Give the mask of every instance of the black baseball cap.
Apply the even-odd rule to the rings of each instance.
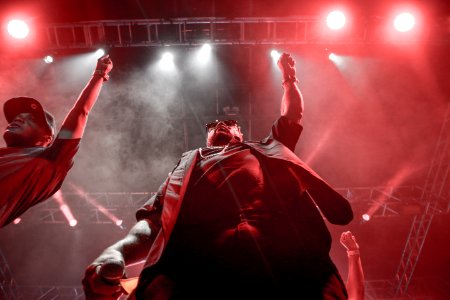
[[[3,107],[5,116],[8,123],[12,122],[17,115],[21,113],[29,113],[33,114],[40,125],[44,126],[53,139],[56,129],[55,119],[52,114],[45,110],[43,108],[39,101],[33,98],[29,97],[18,97],[9,99],[5,102]]]

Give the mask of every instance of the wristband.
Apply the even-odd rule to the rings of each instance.
[[[347,255],[350,256],[360,255],[360,253],[359,249],[355,249],[357,250],[349,250],[347,251]]]
[[[95,70],[93,74],[93,76],[98,75],[102,77],[104,81],[108,81],[109,80],[109,76],[106,72],[105,74],[105,71],[99,70]]]

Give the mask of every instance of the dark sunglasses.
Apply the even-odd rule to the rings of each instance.
[[[215,128],[218,123],[221,122],[225,124],[226,126],[230,127],[234,126],[238,126],[238,122],[235,120],[216,120],[215,122],[207,123],[206,126],[206,131],[208,132],[214,128]]]

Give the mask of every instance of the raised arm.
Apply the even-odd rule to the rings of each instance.
[[[86,300],[97,299],[108,300],[112,299],[116,300],[123,292],[120,284],[120,280],[125,274],[125,266],[142,260],[147,256],[153,240],[151,228],[146,220],[141,220],[135,224],[124,238],[104,250],[102,254],[90,264],[86,270],[84,278],[82,282],[86,298]]]
[[[343,246],[347,249],[348,259],[348,274],[346,286],[349,300],[363,300],[365,292],[364,285],[364,275],[361,261],[360,257],[359,246],[356,241],[355,237],[350,231],[346,231],[341,234],[340,241]]]
[[[281,104],[281,115],[286,117],[300,124],[301,117],[302,119],[304,105],[302,96],[297,84],[298,81],[296,77],[295,60],[287,53],[283,53],[278,60],[277,64],[282,74],[282,84],[284,91]]]
[[[96,68],[90,80],[82,91],[74,105],[64,120],[60,131],[58,137],[62,139],[77,139],[82,137],[84,132],[88,117],[88,115],[98,98],[104,81],[108,80],[108,74],[114,65],[108,55],[106,55],[98,59]]]

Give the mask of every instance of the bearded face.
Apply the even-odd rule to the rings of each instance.
[[[243,141],[243,136],[238,125],[236,121],[232,120],[228,120],[226,121],[218,121],[211,123],[207,124],[207,140],[206,142],[207,146],[221,146],[226,145],[232,141]]]

